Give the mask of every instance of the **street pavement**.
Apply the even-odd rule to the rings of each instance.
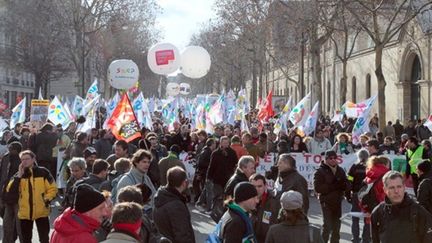
[[[189,207],[191,212],[192,224],[195,234],[196,242],[199,243],[205,242],[208,234],[214,230],[215,223],[208,215],[201,213],[197,210],[190,203]],[[308,216],[311,223],[318,226],[322,227],[322,218],[320,206],[316,198],[311,196],[310,201],[310,207]],[[342,222],[341,227],[341,243],[345,243],[350,242],[351,238],[351,233],[350,229],[351,225],[351,217],[345,217]],[[51,225],[54,220],[58,215],[58,209],[54,204],[52,212],[50,217]],[[343,203],[343,214],[348,213],[350,209],[350,205],[345,201]],[[34,226],[33,232],[33,242],[38,242],[38,238],[36,226]],[[3,229],[3,223],[0,217],[0,239],[2,239]]]

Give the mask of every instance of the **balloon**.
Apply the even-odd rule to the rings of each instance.
[[[186,83],[181,83],[179,87],[180,93],[180,94],[184,95],[188,95],[190,92],[191,91],[190,84]]]
[[[166,92],[167,96],[176,96],[178,95],[180,91],[180,87],[179,84],[175,83],[168,83],[166,88]]]
[[[112,87],[119,89],[129,89],[133,87],[137,83],[139,76],[139,70],[137,65],[131,60],[123,59],[119,59],[121,60],[116,60],[112,62],[109,66],[108,71],[108,79]]]
[[[195,78],[195,79],[203,77],[207,74],[209,70],[211,65],[211,61],[209,53],[203,48],[198,46],[190,46],[185,48],[181,55],[181,65],[180,69],[184,75],[190,78]]]
[[[154,73],[162,75],[166,75],[175,72],[179,68],[180,64],[180,55],[178,49],[173,45],[169,43],[160,43],[151,47],[148,52],[147,57],[148,64],[150,68]]]

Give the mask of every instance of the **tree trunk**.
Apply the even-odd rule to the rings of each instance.
[[[252,107],[256,107],[257,97],[257,64],[255,59],[255,57],[253,61],[252,59],[252,84],[251,99]]]
[[[342,77],[340,81],[340,104],[341,106],[346,103],[347,87],[347,62],[345,59],[342,63]]]
[[[378,86],[378,102],[379,128],[381,132],[384,128],[386,124],[386,114],[385,93],[386,81],[383,74],[382,67],[382,57],[384,45],[377,45],[375,49],[375,73],[377,78]]]
[[[315,104],[317,102],[315,101],[320,101],[318,109],[321,113],[322,109],[322,96],[321,77],[322,69],[320,63],[320,51],[321,45],[317,40],[317,30],[315,31],[311,31],[311,45],[310,49],[312,66],[312,101],[311,106]]]

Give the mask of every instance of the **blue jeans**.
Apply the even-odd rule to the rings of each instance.
[[[359,242],[365,243],[369,243],[371,239],[370,232],[370,224],[366,224],[364,220],[364,224],[361,241],[360,238],[360,226],[359,221],[360,219],[356,217],[352,217],[352,223],[351,230],[353,238],[352,237],[352,242],[355,243],[361,243]],[[351,212],[360,212],[359,202],[357,193],[354,193],[352,197],[352,207]]]

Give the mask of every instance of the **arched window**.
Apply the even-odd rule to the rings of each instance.
[[[366,99],[371,97],[371,76],[372,75],[368,74],[366,76],[366,97],[365,97]]]
[[[351,89],[352,93],[351,95],[353,104],[354,103],[356,103],[356,77],[354,77],[352,78]]]

